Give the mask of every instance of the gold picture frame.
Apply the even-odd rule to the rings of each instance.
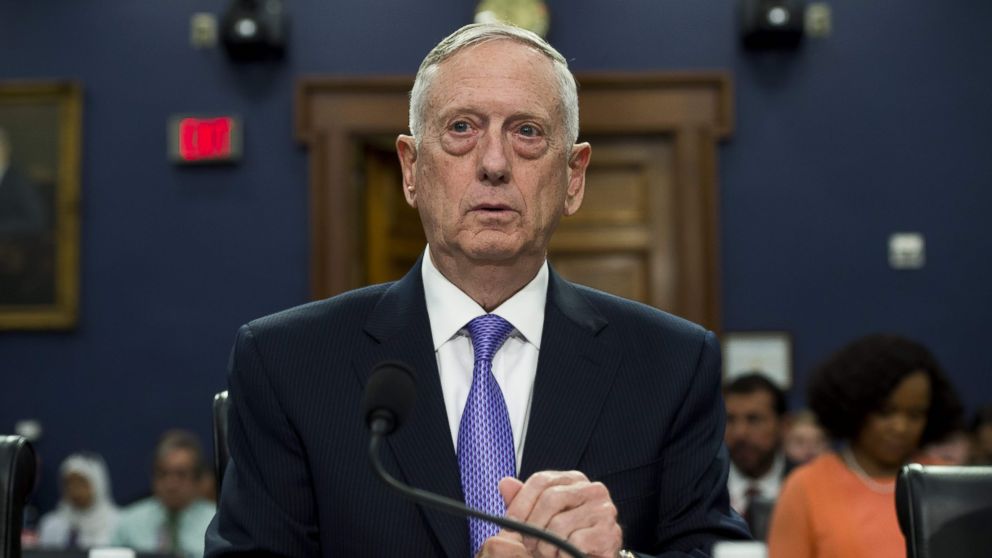
[[[80,174],[82,91],[79,84],[67,81],[47,82],[0,82],[0,330],[72,329],[77,323],[79,302]]]

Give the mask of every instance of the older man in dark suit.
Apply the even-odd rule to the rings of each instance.
[[[410,135],[397,138],[405,198],[420,214],[429,245],[415,267],[397,283],[373,286],[257,320],[241,328],[233,353],[230,380],[230,463],[224,480],[219,511],[207,535],[207,555],[352,556],[554,556],[552,547],[484,523],[457,518],[401,500],[376,479],[367,462],[367,434],[358,403],[371,368],[385,359],[403,360],[415,369],[419,400],[407,424],[389,438],[383,457],[386,469],[409,483],[552,531],[592,557],[630,556],[632,551],[661,556],[707,556],[715,540],[747,537],[746,527],[728,506],[718,346],[712,333],[661,311],[563,281],[547,263],[547,246],[560,218],[577,212],[582,201],[591,146],[579,142],[576,85],[563,57],[539,37],[511,26],[487,24],[463,27],[434,48],[421,65],[411,96]]]

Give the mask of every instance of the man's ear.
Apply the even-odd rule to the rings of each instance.
[[[577,212],[581,205],[584,197],[586,170],[590,161],[591,153],[591,147],[589,143],[574,144],[568,163],[568,182],[565,201],[564,216],[570,216]]]
[[[396,144],[397,153],[401,167],[403,180],[403,193],[407,202],[411,207],[416,208],[416,196],[417,192],[415,180],[416,174],[417,151],[415,138],[411,136],[402,134],[397,137]]]

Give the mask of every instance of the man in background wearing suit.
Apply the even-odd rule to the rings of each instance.
[[[763,541],[770,521],[771,509],[778,495],[785,478],[794,466],[787,461],[783,448],[783,440],[787,408],[786,393],[761,372],[748,372],[735,378],[724,387],[724,395],[727,411],[727,421],[725,440],[731,459],[731,467],[728,479],[728,488],[732,507],[746,519],[753,535]]]
[[[157,552],[183,558],[199,558],[203,553],[204,533],[214,513],[214,506],[199,497],[198,486],[204,469],[200,444],[194,434],[181,430],[170,430],[163,434],[156,447],[152,475],[152,496],[138,501],[124,508],[120,512],[115,531],[111,537],[110,545],[128,547],[140,552]]]
[[[419,212],[429,244],[424,254],[403,280],[354,291],[251,322],[239,330],[230,367],[229,461],[217,514],[207,534],[207,555],[350,556],[554,556],[554,549],[529,538],[410,503],[389,491],[367,464],[368,433],[358,407],[370,370],[382,360],[402,360],[415,369],[417,403],[403,427],[389,437],[382,453],[386,469],[407,483],[549,530],[593,557],[631,556],[629,551],[662,556],[707,556],[715,540],[747,538],[746,526],[729,508],[718,346],[711,332],[655,309],[564,281],[547,263],[547,247],[560,218],[575,213],[582,202],[591,147],[579,142],[576,84],[562,55],[534,34],[501,24],[478,24],[461,28],[434,48],[421,65],[411,95],[410,134],[397,139],[405,199]]]

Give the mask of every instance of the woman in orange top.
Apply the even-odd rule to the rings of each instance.
[[[960,420],[961,406],[943,371],[929,351],[916,342],[890,335],[872,335],[856,341],[829,358],[814,374],[809,384],[809,404],[829,433],[841,443],[840,450],[822,455],[794,472],[787,478],[775,508],[768,540],[770,558],[906,558],[905,543],[898,526],[894,497],[895,475],[922,445],[948,434]]]

